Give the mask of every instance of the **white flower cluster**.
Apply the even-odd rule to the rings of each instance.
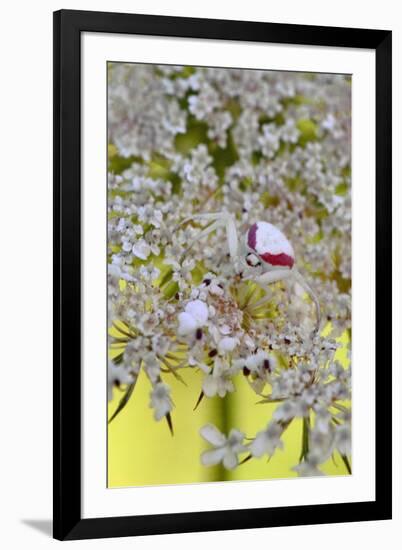
[[[185,369],[199,369],[204,373],[199,401],[215,396],[224,397],[236,389],[236,377],[243,376],[262,402],[278,404],[260,432],[246,436],[234,426],[227,437],[210,424],[201,430],[202,437],[214,447],[200,457],[204,466],[221,462],[228,470],[237,467],[241,452],[246,460],[272,454],[283,446],[282,435],[294,418],[302,418],[305,435],[301,462],[294,467],[299,475],[321,475],[320,465],[337,452],[350,470],[350,367],[335,361],[340,336],[350,344],[351,314],[351,267],[350,80],[348,76],[110,63],[109,68],[109,109],[108,292],[110,340],[109,399],[115,388],[125,391],[118,410],[135,394],[135,383],[141,370],[151,382],[150,404],[156,420],[166,418],[171,428],[173,404],[168,377],[183,379]],[[298,268],[319,297],[323,318],[319,334],[311,338],[315,315],[313,305],[298,284],[275,283],[267,290],[239,275],[230,259],[223,230],[218,228],[204,239],[193,241],[205,225],[196,221],[182,222],[198,213],[226,211],[234,214],[239,235],[258,220],[271,222],[284,232],[294,248]]]

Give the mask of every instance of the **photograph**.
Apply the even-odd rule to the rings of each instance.
[[[107,249],[105,255],[108,285],[107,314],[108,361],[103,375],[107,378],[107,488],[115,488],[325,476],[352,475],[351,314],[352,275],[351,270],[351,174],[352,80],[351,74],[308,73],[236,68],[107,62],[107,173]]]
[[[15,374],[3,400],[0,549],[54,550],[59,542],[79,541],[77,549],[189,550],[253,547],[257,550],[381,550],[388,540],[402,540],[402,401],[397,390],[402,387],[402,284],[402,218],[397,211],[402,199],[402,124],[397,124],[402,90],[402,22],[395,1],[385,0],[377,9],[341,0],[335,10],[316,0],[280,2],[198,3],[175,0],[72,2],[66,7],[54,0],[5,3],[1,37],[4,55],[2,96],[3,210],[3,372]]]

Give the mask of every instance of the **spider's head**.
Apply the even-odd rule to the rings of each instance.
[[[247,248],[246,262],[251,266],[255,266],[261,263],[274,268],[286,268],[290,269],[294,266],[295,258],[293,248],[291,244],[282,232],[277,228],[268,222],[260,221],[253,224],[246,233],[246,250]]]
[[[255,253],[251,252],[247,252],[245,259],[248,266],[252,267],[256,267],[261,265],[261,261],[259,257]]]

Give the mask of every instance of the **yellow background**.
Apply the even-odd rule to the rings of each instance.
[[[175,406],[172,413],[174,436],[170,434],[166,421],[155,422],[149,403],[150,383],[145,375],[141,372],[133,394],[127,405],[109,425],[108,432],[108,487],[116,487],[188,483],[209,481],[267,479],[297,477],[291,468],[299,463],[302,437],[302,421],[296,418],[287,429],[283,437],[284,449],[276,452],[269,462],[266,457],[251,460],[232,471],[227,471],[222,466],[205,467],[200,464],[200,453],[210,447],[199,434],[199,429],[208,422],[214,422],[225,434],[234,426],[251,438],[268,423],[275,405],[257,404],[258,398],[242,375],[236,378],[236,391],[222,399],[218,397],[202,400],[197,410],[193,409],[199,395],[203,373],[187,368],[181,372],[187,387],[172,377],[169,381]],[[327,475],[347,475],[347,471],[340,457],[335,462],[331,459],[321,468]],[[109,418],[123,394],[116,389],[114,399],[109,405]],[[344,350],[338,350],[338,355],[345,362]]]

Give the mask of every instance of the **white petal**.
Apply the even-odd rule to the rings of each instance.
[[[241,446],[245,436],[244,433],[239,430],[235,429],[231,429],[231,430],[228,437],[229,442],[232,447],[235,446]]]
[[[131,282],[129,281],[134,281],[134,278],[129,274],[125,272],[121,272],[121,278],[125,280]]]
[[[226,380],[222,378],[218,378],[220,379],[217,379],[218,385],[218,395],[223,398],[226,394],[226,393],[230,393],[234,391],[234,386],[231,380]]]
[[[117,276],[119,277],[121,273],[121,269],[118,264],[108,264],[108,274],[112,276]]]
[[[210,305],[208,308],[209,313],[209,317],[214,317],[216,313],[216,308],[215,310],[214,306]]]
[[[197,323],[193,316],[188,313],[184,312],[183,312],[179,314],[178,318],[179,324],[178,331],[180,335],[187,335],[193,333],[197,328]]]
[[[223,464],[226,469],[231,470],[235,468],[238,464],[238,459],[236,454],[230,451],[227,451],[225,455],[223,460]]]
[[[163,417],[165,417],[167,413],[171,411],[172,407],[170,401],[166,399],[162,401],[162,400],[155,403],[154,413],[154,417],[156,421],[160,421]]]
[[[222,338],[218,344],[218,348],[219,352],[223,354],[224,353],[232,352],[235,348],[239,342],[237,338],[227,336],[223,338]]]
[[[256,437],[254,441],[251,443],[250,448],[251,454],[255,457],[260,457],[266,452],[268,445],[268,440],[267,436],[265,432],[259,432]]]
[[[219,285],[215,283],[211,283],[210,288],[209,286],[209,291],[211,294],[220,296],[223,295],[224,291]]]
[[[292,469],[298,473],[299,477],[307,477],[322,476],[325,474],[319,470],[316,466],[312,465],[311,465],[307,462],[302,462],[296,466],[292,468]]]
[[[197,367],[201,369],[205,374],[207,374],[209,373],[211,369],[210,366],[209,366],[204,363],[197,363]]]
[[[273,418],[278,421],[287,421],[296,416],[297,410],[294,403],[288,400],[283,403],[277,407],[273,414]]]
[[[339,451],[342,455],[347,455],[351,454],[351,433],[350,429],[347,425],[343,425],[338,427],[336,434],[337,447]]]
[[[204,439],[216,447],[223,446],[226,442],[226,437],[212,424],[208,424],[203,426],[200,430],[200,434]]]
[[[225,324],[223,324],[223,325],[219,327],[219,330],[222,335],[229,335],[232,331],[232,330],[229,325]]]
[[[214,377],[211,375],[207,375],[204,379],[202,388],[204,393],[207,397],[212,397],[216,395],[218,388],[218,380]]]
[[[210,325],[208,328],[210,334],[213,338],[216,344],[220,341],[221,337],[221,335],[216,325],[214,324],[210,324]]]
[[[243,339],[244,343],[249,349],[253,349],[255,348],[255,344],[253,339],[248,335],[246,334]]]
[[[166,414],[172,410],[173,406],[172,402],[170,398],[170,390],[169,386],[161,382],[156,384],[151,392],[150,396],[151,398],[149,406],[154,409],[154,418],[158,421],[162,419]]]
[[[195,300],[188,303],[185,309],[185,311],[193,317],[201,328],[208,320],[208,308],[205,302],[199,300]]]
[[[151,251],[149,245],[142,239],[140,239],[133,245],[132,250],[133,254],[137,257],[143,260],[147,259]]]
[[[225,448],[219,448],[221,449],[216,449],[202,453],[201,457],[201,461],[203,465],[208,466],[216,465],[216,464],[220,463],[225,455]]]
[[[259,363],[260,362],[259,358],[256,354],[252,354],[247,357],[245,363],[246,367],[251,371],[254,371],[258,369]]]

